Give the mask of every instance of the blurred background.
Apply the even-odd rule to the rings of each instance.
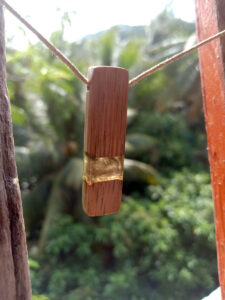
[[[34,300],[90,300],[94,299],[169,300],[198,300],[218,286],[216,255],[214,236],[213,207],[211,192],[197,52],[193,53],[157,72],[130,89],[127,129],[125,171],[122,206],[119,214],[94,218],[87,217],[82,210],[81,195],[85,93],[85,86],[25,28],[6,11],[7,63],[8,86],[11,99],[17,164],[21,186]],[[106,65],[119,66],[128,69],[131,78],[165,58],[196,43],[194,1],[187,1],[169,0],[154,1],[140,0],[136,3],[129,1],[78,0],[50,1],[10,0],[11,4],[30,22],[47,37],[86,74],[90,65]]]

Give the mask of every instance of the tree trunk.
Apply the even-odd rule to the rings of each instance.
[[[4,19],[2,6],[0,6],[0,300],[31,300],[31,289],[28,262],[26,239],[24,224],[20,191],[18,183],[17,170],[15,162],[14,144],[11,117],[10,104],[6,81],[6,68],[5,47],[4,24]]]

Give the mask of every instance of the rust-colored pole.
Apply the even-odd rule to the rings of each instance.
[[[4,24],[4,19],[2,6],[0,6],[0,300],[31,300],[31,288],[29,272],[26,239],[22,209],[22,205],[17,175],[17,171],[14,153],[14,146],[12,126],[10,104],[8,92],[6,84],[6,70],[5,47]]]
[[[213,191],[214,211],[216,235],[217,255],[218,262],[219,280],[222,292],[222,299],[225,300],[225,36],[215,40],[199,49],[199,54],[201,77],[203,98],[208,147],[209,159],[211,174],[211,182]],[[196,0],[197,28],[197,32],[198,40],[200,41],[211,35],[216,33],[225,28],[225,5],[224,0]]]

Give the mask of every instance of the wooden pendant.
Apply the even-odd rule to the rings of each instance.
[[[84,211],[90,216],[98,216],[115,213],[119,211],[122,197],[123,171],[123,164],[125,148],[126,124],[127,116],[128,94],[128,71],[122,68],[110,67],[90,67],[88,73],[88,81],[86,105],[84,145],[84,163],[83,186],[82,199]]]
[[[208,148],[211,176],[211,181],[213,192],[216,238],[218,265],[219,279],[222,295],[221,299],[225,300],[225,76],[225,36],[219,38],[199,49],[199,55],[201,76],[204,110],[207,134]],[[197,30],[197,36],[200,41],[211,35],[217,33],[225,28],[225,11],[224,0],[210,0],[204,1],[200,0],[196,0]]]

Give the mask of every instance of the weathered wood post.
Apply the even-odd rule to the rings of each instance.
[[[207,133],[208,148],[211,176],[211,181],[213,193],[215,217],[216,239],[218,264],[219,278],[220,284],[222,291],[222,299],[225,300],[225,38],[224,36],[213,41],[199,49],[199,54],[201,77],[206,129]],[[200,41],[220,31],[225,28],[225,5],[224,0],[196,0],[197,26],[197,36]]]
[[[4,23],[4,18],[2,6],[0,6],[0,300],[31,300],[31,289],[28,262],[27,248],[22,209],[21,199],[14,153],[14,145],[9,97],[6,82],[6,69],[5,46]]]

